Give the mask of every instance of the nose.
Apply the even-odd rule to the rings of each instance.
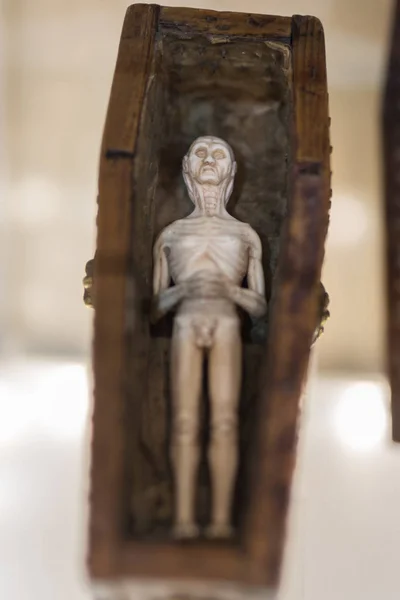
[[[213,165],[215,164],[215,160],[212,154],[208,154],[204,161],[204,164],[209,165]]]

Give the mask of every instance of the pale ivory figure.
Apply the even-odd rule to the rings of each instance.
[[[226,142],[216,137],[207,136],[196,139],[183,160],[183,174],[189,195],[195,207],[191,214],[170,224],[161,232],[154,246],[154,319],[177,307],[173,330],[171,366],[172,404],[172,442],[171,455],[175,481],[175,515],[174,536],[179,539],[198,536],[198,527],[195,520],[195,493],[200,452],[199,441],[199,405],[202,393],[202,372],[204,358],[208,357],[208,384],[211,413],[211,439],[208,453],[212,488],[211,523],[206,533],[210,538],[224,538],[232,535],[231,508],[238,456],[237,412],[241,380],[241,350],[240,321],[235,306],[239,306],[256,318],[266,313],[264,277],[261,260],[262,251],[259,236],[248,224],[238,221],[226,211],[226,205],[232,192],[236,166],[232,150]],[[240,287],[246,275],[248,288]]]

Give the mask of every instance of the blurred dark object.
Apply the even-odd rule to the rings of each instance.
[[[386,235],[386,254],[387,316],[387,363],[392,395],[392,433],[394,441],[400,442],[400,1],[398,1],[394,9],[393,29],[383,108],[384,173],[385,181]]]

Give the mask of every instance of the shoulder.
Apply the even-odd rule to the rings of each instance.
[[[161,249],[166,246],[167,246],[169,242],[172,238],[178,229],[180,229],[180,221],[182,220],[177,220],[168,225],[161,231],[157,237],[154,245],[154,249],[157,250]]]

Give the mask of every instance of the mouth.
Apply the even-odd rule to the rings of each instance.
[[[210,177],[214,179],[217,178],[217,173],[215,169],[211,167],[205,167],[200,171],[200,175],[203,177]]]

